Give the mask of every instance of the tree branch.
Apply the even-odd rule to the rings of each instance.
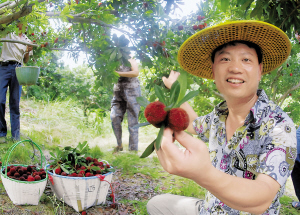
[[[8,39],[0,39],[0,42],[4,42],[19,43],[25,45],[29,45],[32,46],[37,47],[40,45],[30,43],[28,42],[18,40]]]
[[[281,106],[283,103],[285,99],[288,95],[289,93],[295,90],[300,87],[300,81],[299,83],[288,90],[275,102],[278,104],[280,102],[279,106]]]

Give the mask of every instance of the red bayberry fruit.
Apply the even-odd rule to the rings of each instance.
[[[78,173],[84,175],[86,173],[84,172],[86,171],[82,170]]]
[[[34,33],[31,33],[32,36],[34,36]]]
[[[41,180],[41,176],[37,175],[34,177],[35,181]]]
[[[87,172],[85,176],[88,177],[94,176],[92,173],[88,172],[88,174]]]
[[[76,174],[75,172],[70,175],[73,177],[77,177],[77,172]]]
[[[78,177],[83,177],[85,175],[81,174],[78,174]]]
[[[99,162],[99,166],[103,166],[103,162]]]
[[[58,38],[57,37],[54,41],[54,43],[57,43],[58,42]]]
[[[11,175],[14,175],[15,171],[16,173],[16,169],[17,168],[13,167],[9,169],[11,170],[10,171]]]
[[[99,1],[98,6],[101,6],[102,3],[100,2]]]
[[[23,174],[22,177],[24,177],[26,180],[28,177],[28,175],[27,174]]]
[[[290,73],[290,76],[293,76],[293,73]]]
[[[98,160],[99,159],[95,158],[93,160],[94,164],[96,162],[98,162]]]
[[[41,167],[40,172],[46,171],[42,168]]]
[[[85,170],[87,168],[85,166],[81,166],[80,169]]]
[[[183,30],[183,26],[181,24],[179,27],[178,25],[178,30]]]
[[[38,175],[40,174],[37,172],[33,172],[32,175],[34,178],[37,174]]]
[[[20,177],[20,174],[17,172],[15,172],[14,175],[14,177],[18,177],[16,178]]]
[[[189,123],[189,117],[187,113],[184,109],[180,108],[174,108],[172,109],[171,109],[168,115],[168,127],[175,131],[180,131],[184,130],[188,127]]]
[[[20,178],[21,181],[25,181],[26,180],[22,175]]]
[[[82,211],[82,215],[86,215],[87,213],[84,211]]]
[[[167,113],[164,109],[166,107],[162,102],[158,101],[154,102],[153,102],[147,105],[144,112],[144,116],[146,117],[147,121],[156,127],[160,127],[161,126],[160,123],[164,121],[166,119]]]
[[[198,26],[200,28],[198,29],[203,29],[204,28],[204,24],[203,26],[202,24]]]
[[[197,25],[193,25],[193,29],[196,30],[198,29],[198,26]]]
[[[27,179],[27,181],[35,181],[34,177],[30,175],[29,175]]]
[[[11,172],[7,172],[7,176],[11,176]]]
[[[199,22],[202,18],[200,14],[198,17],[197,15],[197,19]]]
[[[110,168],[110,165],[108,164],[105,165],[107,166],[105,167]]]
[[[61,168],[57,168],[56,170],[55,168],[55,173],[57,174],[61,174],[62,170],[61,172]]]
[[[92,162],[92,158],[90,157],[86,157],[86,161],[88,162]]]
[[[62,172],[61,175],[63,176],[67,176],[67,173],[66,172]]]

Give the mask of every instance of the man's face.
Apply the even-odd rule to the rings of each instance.
[[[18,22],[17,26],[20,31],[22,30],[23,24],[19,23]]]
[[[217,52],[216,51],[214,63],[212,65],[212,69],[215,82],[218,90],[222,93],[226,100],[230,99],[234,99],[247,100],[253,98],[256,94],[261,77],[262,69],[262,64],[259,64],[257,54],[255,49],[249,47],[243,44],[238,43],[234,46],[228,46]]]

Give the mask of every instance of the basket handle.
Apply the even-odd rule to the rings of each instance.
[[[43,162],[45,163],[45,167],[46,165],[45,158],[41,149],[38,145],[31,140],[27,139],[29,140],[26,140],[20,141],[12,145],[8,150],[6,154],[4,159],[5,171],[5,175],[7,175],[7,165],[11,154],[16,147],[18,145],[25,142],[30,142],[36,146],[39,150],[41,155],[41,167],[43,167]]]

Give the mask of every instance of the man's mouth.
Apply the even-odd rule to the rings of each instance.
[[[231,83],[236,84],[244,83],[244,81],[239,79],[227,79],[227,82]]]

